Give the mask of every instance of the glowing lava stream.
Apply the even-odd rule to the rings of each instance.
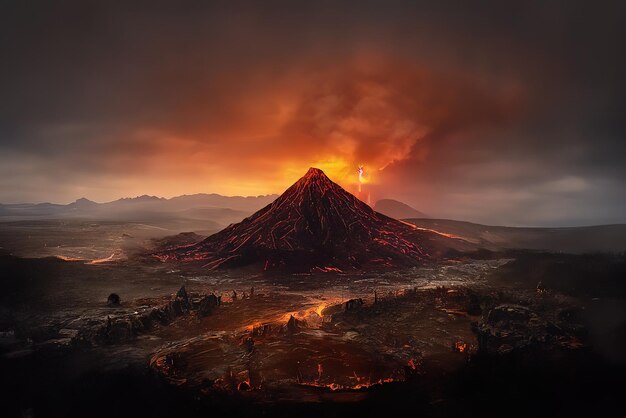
[[[60,255],[55,255],[56,258],[65,261],[84,261],[85,263],[90,265],[106,263],[118,261],[125,259],[125,257],[121,250],[117,250],[107,257],[99,259],[89,259],[81,257],[75,257]]]
[[[342,299],[338,298],[334,298],[331,300],[327,300],[312,307],[304,308],[297,311],[292,311],[281,314],[277,314],[254,322],[244,327],[246,331],[251,331],[255,328],[260,327],[264,325],[273,323],[283,325],[287,323],[291,316],[300,321],[305,321],[308,328],[318,328],[320,327],[324,317],[323,312],[327,307],[342,303]]]
[[[398,221],[407,225],[413,228],[413,229],[430,232],[449,238],[465,240],[464,238],[451,234],[440,232],[436,230],[425,228],[419,227],[411,223],[402,220],[398,220]]]
[[[109,256],[105,258],[99,259],[95,259],[88,262],[85,264],[92,264],[90,265],[97,264],[106,263],[118,261],[125,259],[125,257],[121,251],[115,251]]]
[[[55,257],[60,260],[67,261],[83,261],[87,260],[85,258],[75,257],[60,255],[56,255]]]

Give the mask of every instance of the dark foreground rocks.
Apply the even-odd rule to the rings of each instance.
[[[115,293],[112,293],[108,296],[107,301],[107,306],[114,307],[119,306],[121,302],[121,299],[119,295]]]
[[[213,313],[217,307],[221,305],[221,296],[217,296],[213,294],[202,297],[200,301],[198,309],[198,315],[202,317],[207,316]]]
[[[508,303],[503,303],[495,306],[488,310],[478,322],[473,324],[472,328],[477,336],[480,352],[488,354],[505,354],[513,352],[523,352],[575,350],[584,348],[587,344],[587,332],[576,307],[561,308],[556,306],[551,309],[538,310],[531,306],[525,306]]]
[[[171,300],[156,306],[143,306],[133,313],[124,313],[120,315],[110,314],[103,320],[94,319],[84,327],[80,329],[71,341],[72,344],[85,345],[119,344],[133,340],[139,335],[161,325],[166,325],[182,315],[195,314],[199,316],[208,316],[220,305],[221,299],[214,295],[189,294],[183,285]]]

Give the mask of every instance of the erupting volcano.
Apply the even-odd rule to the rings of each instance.
[[[176,260],[180,261],[205,260],[207,268],[235,267],[249,265],[256,265],[265,270],[279,268],[294,271],[334,271],[378,266],[385,267],[400,267],[418,265],[429,259],[440,257],[449,249],[467,249],[467,242],[430,231],[418,229],[410,225],[380,214],[332,181],[320,169],[310,168],[307,173],[272,203],[239,223],[234,224],[196,244],[160,252],[154,255],[163,261]]]

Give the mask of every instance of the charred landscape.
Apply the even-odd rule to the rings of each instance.
[[[626,1],[584,1],[420,0],[266,1],[158,0],[7,0],[0,2],[0,394],[0,418],[97,417],[194,417],[323,418],[610,417],[623,410],[626,369],[626,77]]]
[[[626,341],[625,253],[567,254],[516,248],[512,239],[499,249],[482,248],[471,233],[466,238],[383,216],[327,178],[321,170],[313,168],[274,202],[246,219],[206,238],[192,232],[159,238],[149,234],[138,238],[138,225],[116,223],[87,225],[74,231],[73,245],[57,245],[64,255],[34,258],[5,253],[0,260],[4,281],[2,296],[2,353],[4,394],[12,415],[73,416],[154,416],[224,414],[239,416],[363,416],[409,412],[426,416],[500,416],[505,409],[510,416],[587,413],[612,410],[626,361],[621,348]],[[47,223],[12,223],[3,226],[14,233],[2,245],[13,244],[17,254],[41,251],[57,239]],[[94,229],[111,234],[117,246],[108,257],[86,259],[80,237]],[[18,231],[42,241],[21,246]]]

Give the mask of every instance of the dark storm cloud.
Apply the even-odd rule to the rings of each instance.
[[[136,193],[174,194],[185,183],[184,192],[212,191],[227,178],[252,190],[267,185],[261,192],[278,192],[286,183],[285,170],[329,157],[386,166],[372,188],[380,197],[398,197],[433,215],[469,219],[488,223],[561,224],[626,221],[624,186],[626,84],[625,7],[622,2],[527,1],[523,2],[179,2],[3,2],[0,18],[0,92],[0,152],[1,200],[71,200],[83,194],[98,200]],[[171,188],[163,185],[158,176],[172,180]],[[248,167],[244,176],[234,168]]]

